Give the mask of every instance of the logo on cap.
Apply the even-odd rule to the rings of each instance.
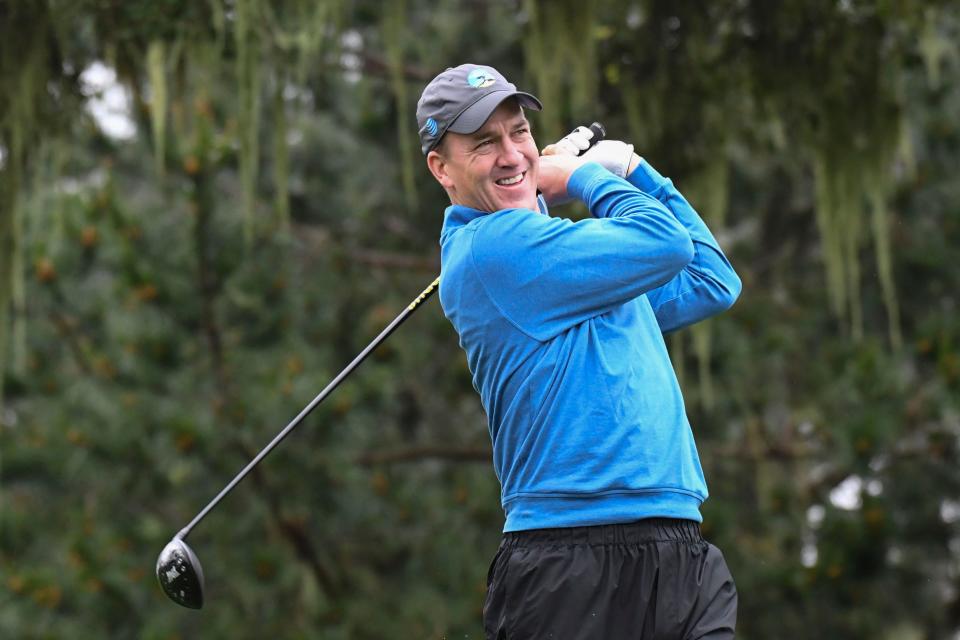
[[[430,136],[435,136],[439,129],[438,123],[431,117],[426,120],[426,130]]]
[[[477,68],[470,72],[467,78],[467,81],[469,85],[475,88],[483,88],[492,85],[496,79],[492,71],[483,67]]]

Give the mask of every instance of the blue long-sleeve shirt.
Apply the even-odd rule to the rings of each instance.
[[[653,516],[702,520],[698,509],[708,492],[681,394],[662,334],[726,310],[739,294],[740,282],[706,225],[670,182],[643,160],[626,181],[593,163],[582,165],[570,178],[567,191],[587,204],[593,218],[576,222],[521,208],[489,213],[454,204],[446,209],[442,232],[440,299],[444,312],[457,331],[488,418],[495,470],[501,483],[506,531],[626,522]]]

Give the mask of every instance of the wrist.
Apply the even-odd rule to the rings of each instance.
[[[639,158],[639,161],[635,169],[629,176],[629,182],[642,191],[650,195],[655,195],[667,180],[643,158]]]
[[[626,177],[629,177],[640,165],[642,159],[637,153],[633,153],[628,165],[626,172]]]
[[[567,192],[570,197],[586,202],[589,197],[589,190],[591,185],[598,179],[602,180],[610,177],[609,172],[600,164],[596,162],[586,162],[571,173],[567,181]]]

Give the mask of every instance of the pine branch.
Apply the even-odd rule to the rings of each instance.
[[[75,362],[82,372],[86,375],[91,374],[91,367],[82,344],[82,336],[77,333],[75,320],[67,316],[55,308],[50,310],[50,319],[65,342]]]
[[[341,591],[337,581],[334,577],[324,566],[320,559],[320,555],[313,543],[304,523],[285,516],[281,513],[279,506],[281,501],[276,498],[259,468],[254,468],[251,473],[254,484],[258,492],[263,495],[276,528],[292,547],[297,557],[307,565],[314,575],[318,584],[328,597],[335,598]],[[233,442],[246,458],[252,459],[256,454],[238,439]]]

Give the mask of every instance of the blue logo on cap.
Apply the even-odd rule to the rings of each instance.
[[[426,120],[426,129],[428,133],[431,137],[437,135],[439,128],[438,123],[431,117]]]
[[[483,88],[492,85],[496,79],[492,71],[483,67],[477,68],[470,72],[467,78],[467,81],[469,85],[475,88]]]

